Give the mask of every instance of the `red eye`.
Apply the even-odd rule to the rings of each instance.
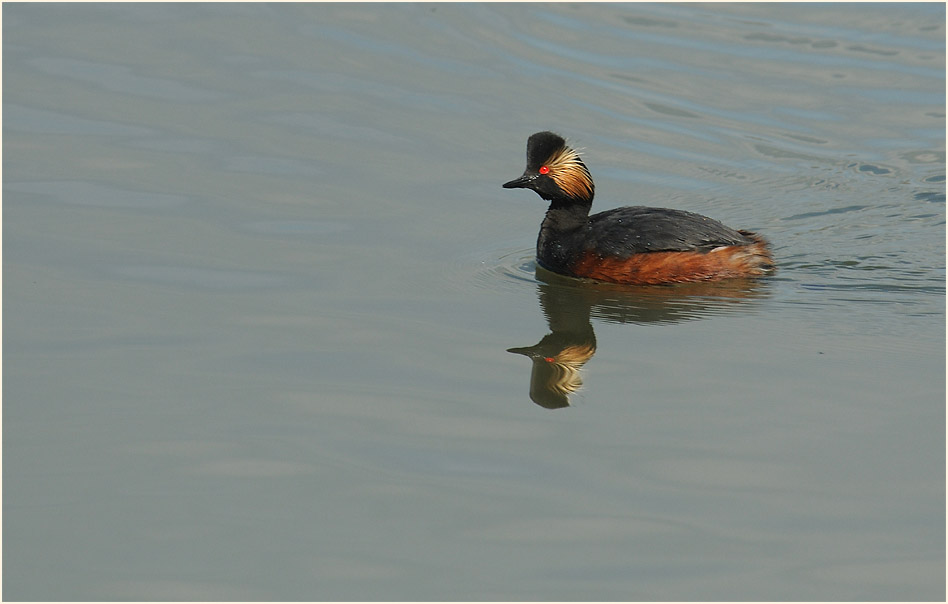
[[[548,174],[550,170],[547,166],[543,165],[545,166],[541,166],[538,171],[541,174]]]

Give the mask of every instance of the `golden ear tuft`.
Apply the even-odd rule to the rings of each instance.
[[[549,169],[549,175],[563,192],[571,197],[582,199],[593,197],[594,188],[591,176],[576,151],[568,146],[564,145],[553,153],[545,164]]]

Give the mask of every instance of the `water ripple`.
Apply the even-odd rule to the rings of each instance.
[[[521,290],[525,285],[538,283],[535,277],[536,262],[534,249],[508,249],[480,253],[476,256],[467,258],[463,261],[464,267],[457,271],[455,287],[463,284],[456,281],[463,281],[465,288],[469,284],[479,288],[495,291]]]

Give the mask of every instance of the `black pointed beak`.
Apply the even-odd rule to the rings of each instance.
[[[525,173],[520,177],[518,178],[503,184],[503,188],[532,188],[533,183],[536,179],[538,175],[534,174]]]

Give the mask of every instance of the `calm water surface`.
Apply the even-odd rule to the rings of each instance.
[[[427,600],[757,600],[941,600],[945,599],[945,12],[942,4],[697,5],[607,4],[239,5],[3,5],[4,596],[9,600]],[[597,180],[597,210],[635,203],[692,210],[765,235],[773,244],[780,272],[763,282],[641,289],[584,285],[537,272],[531,252],[545,205],[531,192],[502,190],[500,184],[522,173],[526,136],[545,128],[571,138]]]

